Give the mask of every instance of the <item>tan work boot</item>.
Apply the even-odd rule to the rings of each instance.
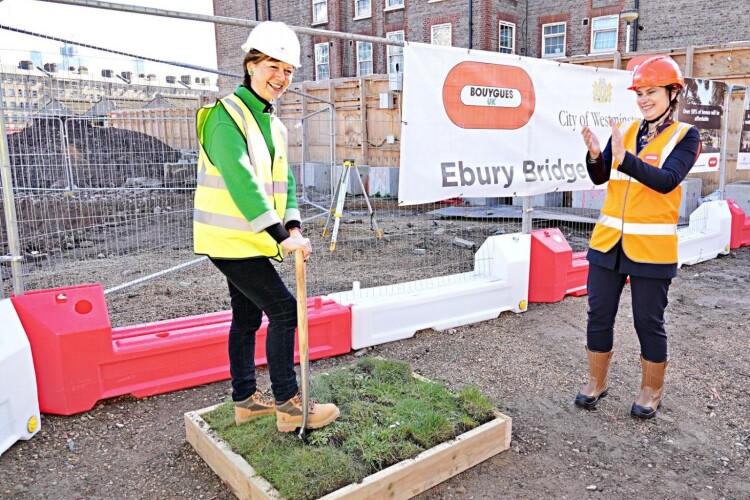
[[[664,381],[666,368],[668,364],[668,359],[660,363],[655,363],[648,361],[641,357],[642,367],[642,375],[641,390],[631,408],[631,415],[643,419],[651,419],[655,417],[664,397]]]
[[[302,426],[302,407],[301,394],[298,392],[294,397],[282,404],[277,404],[276,408],[277,422],[277,429],[281,432],[291,432]],[[330,403],[324,404],[317,403],[310,398],[308,408],[307,429],[315,429],[323,427],[333,422],[340,414],[338,407],[334,404]]]
[[[587,409],[592,409],[596,407],[600,398],[604,397],[608,394],[607,376],[613,351],[605,352],[595,352],[586,348],[588,357],[589,375],[589,380],[586,386],[576,395],[575,404],[583,407]]]
[[[276,411],[274,399],[260,391],[256,390],[254,394],[244,400],[234,402],[235,416],[235,421],[236,425],[240,425],[252,419],[260,416],[273,414]]]

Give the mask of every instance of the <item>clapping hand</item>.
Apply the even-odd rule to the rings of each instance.
[[[581,133],[589,153],[590,158],[593,160],[597,159],[601,153],[601,149],[599,141],[597,137],[591,130],[587,125],[582,129]]]
[[[610,124],[612,133],[611,138],[611,148],[612,152],[613,166],[621,164],[624,159],[626,151],[624,144],[622,132],[613,118],[610,118]],[[581,133],[589,153],[590,159],[596,160],[601,153],[601,146],[598,138],[588,126],[582,129]]]
[[[613,162],[613,166],[622,164],[626,151],[624,144],[622,132],[613,118],[610,118],[609,122],[612,130],[611,141],[611,146]]]

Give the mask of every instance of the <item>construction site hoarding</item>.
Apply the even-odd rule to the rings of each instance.
[[[701,173],[718,172],[722,147],[722,125],[724,118],[724,107],[727,85],[723,82],[704,79],[696,79],[686,78],[685,86],[681,94],[677,111],[677,119],[682,122],[694,125],[700,133],[702,147],[701,152],[695,164],[690,173]]]
[[[744,112],[741,132],[737,166],[737,170],[750,170],[750,92],[746,91],[744,102]]]

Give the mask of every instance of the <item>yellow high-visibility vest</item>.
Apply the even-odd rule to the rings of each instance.
[[[635,262],[659,264],[671,264],[678,262],[678,243],[677,228],[682,191],[681,185],[669,193],[663,194],[649,188],[630,176],[619,171],[613,160],[605,201],[591,238],[590,248],[606,253],[622,239],[622,246],[626,255]],[[655,168],[661,168],[669,155],[691,127],[690,125],[675,121],[644,147],[637,156],[642,160]],[[637,135],[640,122],[636,121],[630,125],[623,137],[626,150],[635,155]]]
[[[264,256],[281,261],[283,257],[281,248],[266,230],[254,231],[249,222],[234,203],[219,170],[211,162],[203,147],[203,129],[212,105],[199,109],[197,116],[197,129],[200,145],[193,225],[195,253],[218,258],[243,258]],[[275,145],[275,157],[272,162],[263,134],[251,112],[238,96],[230,95],[221,100],[230,117],[234,120],[247,142],[249,156],[254,169],[251,173],[259,185],[265,187],[265,192],[278,217],[267,222],[276,223],[284,221],[288,194],[288,163],[286,155],[286,129],[279,119],[272,115],[271,122],[272,139]]]

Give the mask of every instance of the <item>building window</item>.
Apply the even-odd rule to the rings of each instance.
[[[513,54],[515,53],[515,24],[503,21],[499,21],[499,41],[498,50],[500,53]]]
[[[312,0],[313,24],[325,23],[328,21],[327,14],[327,0]]]
[[[403,73],[404,69],[403,56],[403,47],[401,46],[387,45],[388,74]],[[405,31],[397,31],[395,32],[390,32],[386,34],[386,38],[390,40],[402,42],[404,41]]]
[[[405,7],[404,6],[404,0],[385,0],[385,10],[396,9]]]
[[[373,58],[372,43],[366,42],[357,42],[357,76],[361,77],[371,75],[373,72]]]
[[[617,43],[619,19],[617,15],[592,18],[591,52],[612,52],[616,51]]]
[[[355,19],[359,19],[364,18],[371,17],[371,0],[355,0]]]
[[[330,78],[329,53],[329,44],[326,42],[315,44],[315,62],[316,80],[326,80]]]
[[[433,25],[431,28],[431,44],[435,45],[446,46],[452,46],[452,31],[450,22],[445,24]]]
[[[543,57],[548,57],[552,58],[565,56],[566,42],[566,23],[545,24],[543,26],[543,40],[542,53]]]

